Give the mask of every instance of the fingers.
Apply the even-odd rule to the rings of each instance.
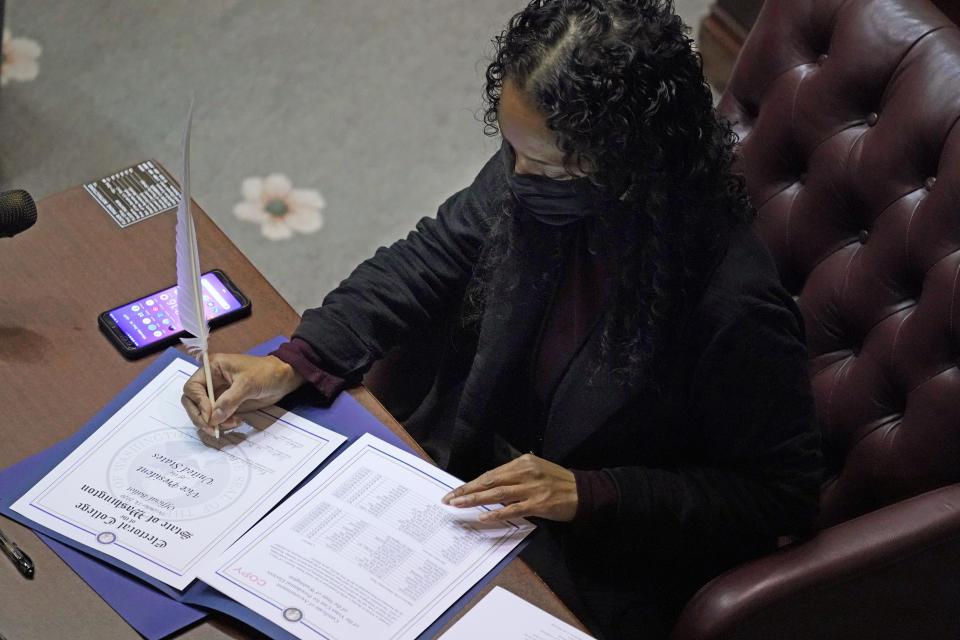
[[[517,484],[523,476],[522,470],[518,469],[518,459],[483,474],[473,480],[454,489],[442,498],[442,503],[457,506],[473,506],[461,501],[454,502],[460,498],[483,491],[488,491],[496,487]]]
[[[239,377],[234,380],[232,385],[222,392],[216,399],[210,415],[210,423],[214,425],[219,425],[226,427],[226,421],[233,418],[239,407],[250,395],[243,377]]]
[[[477,507],[494,504],[507,504],[504,508],[485,511],[478,519],[485,522],[503,520],[515,517],[537,516],[560,521],[569,521],[575,516],[578,499],[574,474],[567,469],[531,454],[526,454],[513,461],[483,474],[477,478],[451,491],[442,498],[443,503],[460,508]]]
[[[549,494],[543,487],[536,485],[515,485],[510,487],[497,487],[491,490],[472,494],[452,499],[449,504],[456,507],[480,507],[488,505],[507,505],[496,509],[488,509],[479,514],[477,519],[482,522],[494,522],[508,520],[512,518],[533,516],[552,517],[552,512],[549,506]]]
[[[226,429],[236,428],[243,421],[232,415],[242,398],[238,401],[236,397],[241,391],[235,384],[229,365],[229,356],[215,354],[210,357],[213,386],[218,396],[214,405],[210,404],[204,368],[199,367],[184,385],[181,402],[194,425],[211,435],[215,435],[215,427]],[[227,395],[225,403],[223,395]]]
[[[193,398],[188,396],[185,389],[184,395],[181,398],[181,402],[187,413],[192,423],[199,428],[204,428],[208,426],[205,416],[209,414],[209,401],[206,402],[207,409],[202,408]]]
[[[500,522],[509,520],[515,518],[520,518],[534,516],[538,515],[535,511],[532,505],[526,502],[512,504],[498,509],[486,511],[478,516],[478,520],[482,522]]]
[[[529,497],[533,487],[528,485],[509,485],[507,486],[496,486],[489,490],[473,492],[452,498],[444,503],[457,507],[468,507],[515,502],[523,500]]]
[[[192,375],[184,385],[181,402],[194,425],[200,428],[208,426],[212,407],[210,403],[206,385],[206,378],[202,366]]]

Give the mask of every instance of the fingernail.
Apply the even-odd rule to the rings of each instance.
[[[453,492],[448,493],[442,497],[441,502],[445,504],[449,504],[453,496]]]
[[[493,513],[491,512],[484,512],[478,516],[478,521],[485,522],[486,522],[493,519]]]
[[[214,424],[220,424],[224,419],[224,414],[223,410],[218,408],[213,411],[211,415],[211,422]]]
[[[451,500],[450,503],[453,506],[461,506],[465,504],[466,504],[467,500],[465,497],[459,497]]]

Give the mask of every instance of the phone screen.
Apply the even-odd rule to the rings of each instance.
[[[174,286],[110,311],[109,316],[137,348],[153,343],[182,330],[178,309],[178,288]],[[241,308],[241,303],[214,273],[206,273],[201,278],[201,284],[205,315],[208,321],[229,312]]]

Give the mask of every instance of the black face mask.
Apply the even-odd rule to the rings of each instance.
[[[556,180],[540,176],[515,174],[516,158],[511,146],[504,140],[501,151],[507,183],[511,192],[525,210],[538,221],[550,225],[559,226],[573,223],[587,217],[599,214],[608,209],[613,204],[586,177],[567,180]]]

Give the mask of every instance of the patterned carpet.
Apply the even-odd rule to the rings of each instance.
[[[492,39],[523,0],[335,0],[259,2],[252,0],[174,0],[158,3],[106,0],[9,0],[6,5],[0,97],[0,189],[23,188],[39,198],[153,158],[176,176],[180,171],[179,146],[190,97],[197,97],[192,139],[193,197],[299,312],[313,305],[376,248],[406,234],[418,218],[432,214],[440,202],[468,182],[500,143],[484,136],[477,115],[482,105],[482,79]],[[677,1],[678,12],[695,31],[709,4],[708,0]],[[175,280],[171,247],[170,280]]]

